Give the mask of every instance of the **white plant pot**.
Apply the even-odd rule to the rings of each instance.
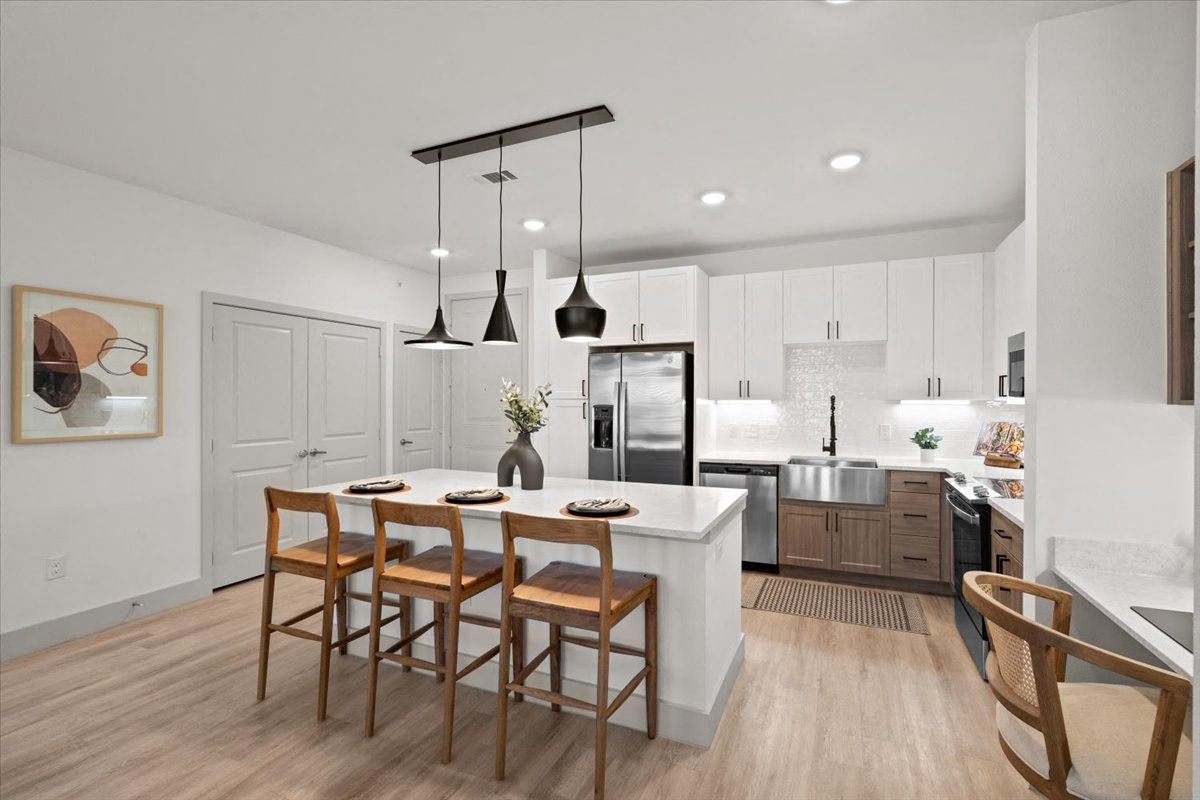
[[[934,462],[936,450],[920,448],[920,461],[923,463],[930,463]]]

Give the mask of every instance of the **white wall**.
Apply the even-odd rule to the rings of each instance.
[[[994,256],[993,287],[993,328],[991,357],[997,373],[1007,373],[1007,340],[1009,336],[1025,331],[1027,314],[1025,291],[1025,226],[1023,222],[997,246]]]
[[[1027,67],[1027,342],[1030,366],[1027,414],[1027,538],[1026,575],[1048,581],[1046,541],[1051,536],[1189,543],[1193,538],[1194,420],[1192,408],[1166,406],[1165,275],[1165,174],[1193,153],[1195,121],[1195,3],[1131,2],[1039,23],[1029,44]]]
[[[200,487],[201,443],[201,291],[215,292],[425,328],[431,323],[434,294],[433,276],[353,253],[5,148],[0,150],[0,262],[4,294],[0,309],[0,330],[10,331],[11,285],[17,283],[153,301],[164,305],[164,436],[155,439],[30,445],[11,445],[9,394],[4,391],[0,421],[0,633],[11,631],[199,579],[201,574]],[[44,580],[44,558],[66,555],[68,577],[52,582]],[[4,346],[2,372],[8,377],[10,347]]]

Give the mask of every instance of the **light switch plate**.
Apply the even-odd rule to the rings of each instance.
[[[885,441],[890,441],[893,437],[893,432],[892,425],[888,423],[881,423],[879,426],[879,439]]]

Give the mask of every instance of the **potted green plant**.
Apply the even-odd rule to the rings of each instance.
[[[917,445],[920,450],[920,458],[922,462],[928,463],[934,461],[934,453],[943,437],[934,434],[934,427],[926,427],[916,431],[909,441]]]
[[[539,386],[528,396],[522,395],[521,387],[505,378],[502,382],[501,407],[509,422],[509,431],[517,434],[517,438],[500,459],[497,470],[498,486],[513,486],[514,469],[520,472],[522,490],[539,490],[543,488],[544,476],[543,462],[531,443],[530,435],[545,427],[549,421],[544,412],[548,405],[547,399],[551,392],[549,383]]]

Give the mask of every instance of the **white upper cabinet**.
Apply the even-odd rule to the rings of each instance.
[[[982,253],[888,262],[888,304],[887,395],[894,399],[977,399],[985,396],[983,331],[984,303]]]
[[[986,379],[989,383],[988,391],[1002,397],[1000,377],[1004,375],[1004,396],[1008,391],[1008,338],[1025,330],[1024,266],[1025,262],[1025,226],[1023,222],[996,248],[994,262],[992,360],[994,373]]]
[[[834,297],[834,267],[821,267],[788,271],[783,274],[783,302],[785,310],[783,332],[785,344],[795,344],[826,342],[832,340]]]
[[[710,397],[715,400],[744,399],[779,400],[783,398],[784,380],[783,335],[783,272],[743,275],[710,278],[709,325],[709,375]]]
[[[836,342],[884,341],[888,333],[887,262],[869,263],[794,270],[783,273],[784,319],[784,342],[788,344]]]
[[[888,298],[887,377],[887,397],[895,399],[929,398],[933,396],[934,288],[934,261],[931,257],[888,262]]]
[[[589,278],[589,289],[593,297],[607,312],[606,328],[599,344],[674,343],[694,342],[696,338],[696,315],[698,268],[693,265],[635,272],[596,275]]]
[[[639,286],[637,273],[611,273],[591,276],[587,278],[589,290],[592,296],[607,312],[605,329],[599,344],[629,344],[637,341],[637,324],[639,320]]]
[[[638,324],[638,341],[648,343],[670,343],[694,341],[696,328],[696,267],[684,266],[645,271],[637,273],[639,284],[638,294],[640,313]]]
[[[563,304],[575,285],[576,277],[547,280],[547,299],[550,311],[549,330],[549,368],[548,379],[551,385],[554,398],[581,398],[585,396],[589,349],[586,343],[564,341],[558,336],[553,312]]]
[[[983,296],[983,258],[981,253],[934,258],[934,397],[945,399],[974,399],[984,397]]]
[[[738,399],[744,397],[745,311],[745,288],[744,275],[710,277],[709,328],[709,393],[712,400]]]
[[[784,395],[783,308],[783,274],[778,272],[746,274],[744,291],[745,341],[744,369],[746,397],[751,399],[782,400]]]
[[[852,342],[882,341],[888,338],[888,299],[887,262],[874,262],[870,263],[837,266],[833,268],[833,302],[834,340]]]

